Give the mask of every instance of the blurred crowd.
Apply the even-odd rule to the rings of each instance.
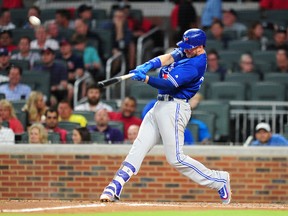
[[[34,26],[28,21],[28,17],[33,16],[40,18],[45,9],[41,9],[34,5],[26,10],[25,19],[13,24],[15,9],[24,8],[23,1],[3,1],[0,17],[0,116],[1,127],[0,131],[1,143],[72,143],[76,144],[102,142],[111,144],[118,143],[132,143],[136,138],[143,116],[144,109],[139,112],[136,98],[128,95],[122,100],[120,105],[112,101],[105,101],[102,90],[97,86],[97,81],[105,79],[105,66],[109,57],[120,52],[124,53],[127,65],[127,72],[136,67],[136,44],[139,37],[148,32],[155,26],[152,21],[143,16],[134,16],[133,9],[129,1],[116,1],[111,7],[110,14],[104,19],[98,19],[93,6],[82,4],[77,8],[61,8],[53,10],[53,15],[38,26]],[[259,1],[259,19],[247,22],[239,16],[239,11],[232,9],[223,9],[223,2],[219,0],[207,0],[200,15],[196,9],[192,0],[175,0],[170,16],[169,32],[171,49],[180,40],[185,30],[195,27],[204,29],[207,34],[207,43],[206,47],[208,64],[207,73],[214,73],[219,75],[221,81],[225,81],[228,74],[235,73],[255,73],[259,75],[259,80],[265,80],[265,75],[270,72],[288,74],[288,46],[287,17],[282,20],[273,20],[266,16],[268,11],[277,10],[288,11],[288,2],[279,7],[277,0],[272,1],[264,0]],[[205,123],[192,118],[193,123],[200,127],[198,140],[194,140],[191,131],[186,133],[186,145],[197,143],[206,144],[213,140]],[[272,54],[269,62],[256,59],[255,51]],[[74,104],[75,90],[75,82],[86,77],[79,87],[77,98],[82,99],[80,104]],[[227,61],[222,54],[230,50],[239,52],[236,59]],[[27,81],[29,76],[44,82],[43,86],[35,86]],[[107,49],[104,31],[111,32],[111,40]],[[156,101],[147,101],[146,113],[153,105]],[[195,97],[197,104],[207,95],[200,93],[200,99]],[[236,41],[240,44],[239,50],[231,45]],[[44,83],[49,87],[43,91]],[[246,42],[248,49],[244,49]],[[193,102],[190,107],[194,109]]]

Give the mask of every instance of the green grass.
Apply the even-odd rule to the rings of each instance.
[[[165,211],[143,212],[123,212],[101,213],[60,213],[62,214],[56,213],[35,213],[37,212],[31,213],[0,213],[0,216],[26,216],[29,214],[40,216],[84,216],[139,216],[163,216],[161,215],[170,216],[232,216],[230,215],[237,216],[286,216],[288,215],[288,211],[274,210],[205,210],[201,211]]]

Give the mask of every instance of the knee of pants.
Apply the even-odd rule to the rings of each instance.
[[[177,169],[178,167],[183,166],[181,162],[183,161],[186,156],[182,154],[177,154],[179,155],[167,156],[166,157],[167,161],[169,164]]]

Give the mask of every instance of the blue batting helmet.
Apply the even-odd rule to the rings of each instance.
[[[200,29],[194,28],[192,29],[190,29],[184,32],[182,40],[177,43],[177,47],[178,46],[184,49],[189,49],[197,47],[202,45],[205,46],[206,42],[206,35],[204,31]]]

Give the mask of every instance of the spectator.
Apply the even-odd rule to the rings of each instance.
[[[281,48],[277,50],[276,55],[276,72],[287,73],[288,73],[288,50]]]
[[[41,50],[42,49],[46,49],[49,47],[50,49],[57,50],[59,49],[59,46],[58,41],[54,40],[55,39],[50,39],[48,36],[47,29],[43,26],[37,26],[39,27],[35,28],[35,39],[30,43],[31,49],[37,49]]]
[[[113,16],[111,22],[110,20],[102,24],[101,28],[106,29],[112,31],[112,35],[114,35],[113,41],[112,43],[113,48],[112,53],[115,54],[119,52],[122,52],[126,54],[126,60],[128,63],[129,68],[131,69],[135,67],[135,59],[136,51],[135,44],[133,40],[133,36],[131,31],[128,26],[128,23],[125,11],[124,10],[119,8],[114,11]]]
[[[95,25],[95,21],[93,19],[93,15],[92,11],[93,7],[91,6],[85,5],[87,4],[83,4],[81,5],[77,8],[77,12],[78,18],[82,19],[84,21],[88,24],[88,28],[90,29],[94,29],[96,27]]]
[[[213,21],[221,21],[222,19],[222,0],[206,0],[206,2],[202,13],[201,20],[201,25],[203,30],[208,30],[211,26]]]
[[[255,130],[256,130],[255,135],[256,140],[254,140],[251,144],[251,146],[288,146],[288,142],[286,138],[279,134],[273,134],[272,132],[269,124],[264,122],[260,122],[262,123],[257,124]]]
[[[224,67],[220,65],[219,60],[220,59],[219,55],[217,51],[213,49],[212,49],[208,51],[207,56],[207,73],[216,73],[220,75],[220,80],[223,81],[224,81],[226,73],[227,73],[227,69]]]
[[[105,141],[108,143],[119,143],[124,141],[124,137],[122,133],[119,129],[109,126],[109,118],[108,111],[105,109],[101,109],[96,112],[95,111],[95,116],[94,118],[95,122],[95,126],[88,126],[89,131],[92,132],[96,131],[99,132],[104,133],[105,137]]]
[[[18,49],[19,51],[13,54],[12,53],[11,59],[20,60],[25,60],[30,62],[30,68],[32,69],[36,61],[40,61],[41,57],[38,52],[32,52],[30,47],[30,43],[31,41],[29,37],[24,36],[20,38],[18,45]]]
[[[190,123],[195,124],[198,126],[198,138],[197,142],[199,142],[202,144],[208,144],[211,139],[212,138],[208,127],[203,121],[193,118],[193,112],[190,121]],[[189,103],[191,107],[192,111],[195,110],[199,103],[203,100],[203,96],[199,93],[197,93],[190,99]]]
[[[254,22],[249,28],[246,36],[245,36],[241,39],[245,41],[251,40],[254,41],[258,41],[261,45],[261,50],[263,50],[263,51],[267,49],[268,38],[265,36],[264,35],[264,29],[261,23],[262,22],[256,21],[258,22]]]
[[[0,116],[0,145],[3,144],[14,144],[15,142],[15,135],[12,129],[5,127],[2,125],[3,121],[1,115]]]
[[[82,127],[74,129],[73,128],[72,137],[73,144],[87,144],[91,143],[91,136],[89,130],[85,127]]]
[[[22,8],[24,7],[23,0],[5,0],[0,2],[2,2],[2,8],[7,9]]]
[[[65,9],[58,9],[57,11],[56,9],[55,17],[55,21],[58,26],[63,29],[74,29],[75,27],[74,23],[71,19],[71,15],[69,10]]]
[[[127,137],[128,135],[126,142],[130,144],[133,144],[135,139],[137,138],[140,127],[137,125],[130,125],[127,132]]]
[[[48,142],[48,134],[43,125],[39,123],[35,123],[31,125],[28,131],[29,143],[30,144],[47,144]]]
[[[275,30],[273,37],[273,42],[268,44],[267,46],[267,50],[276,50],[281,48],[282,49],[286,49],[288,51],[287,34],[287,29],[283,28],[278,28],[280,29]]]
[[[103,72],[101,59],[96,48],[92,46],[87,44],[87,39],[85,36],[81,35],[74,35],[72,41],[73,39],[74,48],[79,51],[83,53],[84,68],[87,70],[94,79],[95,82],[102,80],[105,76],[104,72]]]
[[[26,112],[27,114],[28,121],[26,125],[29,126],[33,124],[34,123],[44,123],[45,119],[45,113],[48,107],[47,107],[45,103],[43,94],[40,92],[36,91],[32,91],[26,103],[22,109],[22,111]]]
[[[4,99],[0,100],[0,118],[2,118],[2,120],[8,122],[10,130],[11,128],[15,134],[23,133],[24,131],[23,125],[22,124],[18,119],[16,116],[15,111],[13,105],[7,100]]]
[[[25,99],[29,99],[28,98],[31,92],[31,87],[25,84],[22,84],[21,82],[22,72],[22,68],[18,66],[14,66],[10,68],[8,73],[9,81],[10,82],[0,85],[0,93],[6,94],[5,95],[6,99],[10,101]]]
[[[123,122],[124,126],[124,139],[126,139],[128,138],[127,134],[129,126],[133,124],[139,125],[140,126],[142,121],[141,119],[134,116],[136,110],[137,104],[137,102],[135,98],[130,96],[126,96],[122,102],[119,112],[109,112],[109,116],[110,120],[114,121],[118,121]]]
[[[40,19],[41,17],[41,11],[39,7],[34,5],[30,7],[27,14],[27,19],[24,25],[23,26],[24,29],[33,29],[34,27],[29,21],[29,17],[31,16],[35,16]]]
[[[220,41],[222,44],[222,48],[225,49],[228,47],[228,44],[231,39],[231,37],[225,33],[224,28],[224,27],[223,23],[219,20],[214,20],[216,21],[213,21],[211,26],[209,34],[207,34],[207,39],[209,40],[213,40]]]
[[[288,2],[285,0],[260,0],[259,3],[259,5],[260,9],[265,11],[266,10],[287,10],[288,8]]]
[[[237,36],[239,39],[242,33],[247,31],[247,27],[243,24],[237,21],[237,14],[235,10],[233,9],[229,9],[231,10],[224,10],[223,13],[223,19],[222,19],[224,26],[224,30],[230,30],[235,31],[237,32]]]
[[[14,25],[11,21],[11,14],[9,9],[7,9],[3,8],[2,10],[1,8],[0,15],[0,31],[7,30],[11,30],[16,28],[15,23]]]
[[[106,61],[104,54],[105,53],[102,39],[100,37],[97,33],[90,30],[89,29],[89,24],[85,21],[79,18],[75,20],[75,34],[71,37],[74,38],[75,38],[80,35],[84,36],[84,38],[86,38],[89,43],[94,44],[95,44],[95,46],[99,52],[102,63]]]
[[[61,100],[58,105],[59,121],[66,121],[79,123],[81,126],[82,127],[86,127],[87,123],[87,121],[85,117],[81,115],[77,114],[73,114],[73,110],[71,106],[69,101],[65,100]]]
[[[178,18],[178,25],[181,36],[179,35],[178,39],[181,40],[183,34],[187,29],[194,28],[198,27],[197,13],[195,8],[192,2],[192,0],[180,0]]]
[[[254,60],[251,54],[249,53],[243,53],[240,57],[238,69],[236,66],[235,72],[248,73],[255,73],[259,74],[259,75],[261,79],[263,75],[261,71],[257,69],[257,67],[255,65]]]
[[[0,48],[0,70],[2,75],[7,75],[8,73],[9,68],[13,65],[10,63],[10,59],[11,57],[7,49],[5,48]]]
[[[101,90],[98,86],[97,84],[90,84],[92,85],[88,86],[86,94],[87,98],[87,102],[84,103],[76,106],[75,109],[77,111],[90,111],[97,112],[98,110],[105,109],[109,112],[113,111],[113,108],[109,105],[101,101]]]
[[[59,43],[63,38],[59,33],[59,28],[55,20],[50,20],[52,21],[48,21],[45,25],[47,30],[47,34],[49,39],[52,39],[58,42],[59,45]]]
[[[10,52],[15,51],[13,50],[17,49],[17,46],[13,44],[13,38],[12,31],[10,30],[4,30],[0,32],[0,47],[5,47]]]
[[[67,66],[68,72],[68,82],[72,84],[74,84],[74,83],[77,78],[78,77],[82,77],[84,74],[84,65],[83,60],[80,56],[73,53],[73,48],[69,40],[65,39],[62,39],[60,43],[60,55],[56,58],[65,61]]]
[[[59,134],[60,135],[60,139],[61,143],[66,143],[67,132],[66,130],[59,127],[58,125],[58,121],[59,115],[57,110],[52,108],[50,108],[46,110],[45,115],[45,126],[47,131],[50,132],[54,132]]]
[[[72,101],[73,93],[73,87],[70,85],[68,85],[68,74],[67,69],[64,65],[57,61],[55,61],[55,51],[52,49],[48,47],[48,48],[41,50],[41,64],[33,66],[35,67],[32,69],[40,72],[43,71],[48,71],[50,74],[50,84],[51,86],[50,91],[51,95],[50,104],[52,106],[56,106],[57,102],[67,98],[70,101]]]

